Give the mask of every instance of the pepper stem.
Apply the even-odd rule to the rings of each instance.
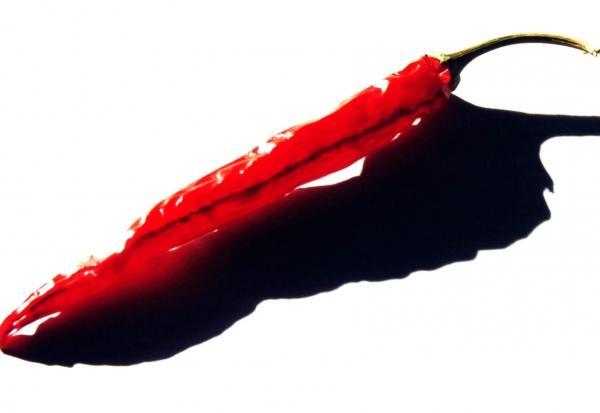
[[[545,43],[565,46],[577,49],[597,57],[600,53],[600,49],[595,49],[583,42],[575,39],[564,36],[540,33],[524,33],[499,37],[451,54],[443,54],[439,56],[440,60],[448,66],[453,77],[453,89],[457,86],[460,79],[460,74],[464,67],[474,59],[481,55],[498,48],[510,45],[522,43]]]

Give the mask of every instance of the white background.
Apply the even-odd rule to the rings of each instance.
[[[443,2],[360,1],[245,2],[149,1],[0,1],[0,311],[4,317],[35,287],[94,252],[100,256],[123,237],[123,230],[154,202],[288,126],[323,114],[339,101],[427,52],[450,52],[499,35],[525,31],[549,31],[581,38],[600,45],[598,14],[590,2]],[[481,252],[475,260],[415,274],[403,280],[345,285],[336,291],[304,299],[267,301],[220,336],[166,360],[129,367],[47,367],[0,355],[0,403],[3,411],[109,411],[277,411],[414,412],[599,411],[600,360],[600,186],[600,137],[553,139],[542,146],[542,161],[555,182],[555,193],[545,195],[553,216],[527,237],[506,249]],[[481,58],[465,72],[457,94],[475,105],[540,113],[600,115],[600,61],[572,50],[540,45],[518,46]]]

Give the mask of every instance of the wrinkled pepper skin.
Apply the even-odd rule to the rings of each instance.
[[[145,294],[170,294],[174,291],[161,291],[161,285],[178,285],[172,280],[185,272],[187,262],[210,252],[202,249],[202,238],[262,208],[273,205],[299,186],[346,167],[360,159],[382,149],[392,141],[410,137],[410,131],[444,104],[450,95],[452,82],[450,71],[440,60],[426,55],[401,71],[391,74],[376,86],[370,86],[343,103],[333,112],[319,119],[292,127],[275,135],[264,144],[180,190],[153,207],[145,218],[137,220],[131,227],[133,233],[122,250],[100,261],[89,262],[71,275],[60,274],[34,292],[4,320],[0,327],[0,348],[4,353],[33,360],[40,347],[51,348],[53,344],[49,337],[58,335],[81,334],[81,329],[93,328],[95,317],[110,315],[116,323],[128,314],[110,314],[113,304],[126,297],[143,308]]]

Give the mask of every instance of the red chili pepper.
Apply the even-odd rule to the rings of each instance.
[[[99,261],[90,262],[71,275],[59,275],[30,295],[23,304],[6,318],[0,327],[0,347],[4,352],[25,357],[36,345],[36,338],[45,332],[59,327],[68,330],[73,320],[92,316],[89,310],[108,305],[118,296],[125,294],[142,294],[145,286],[160,284],[163,277],[175,277],[185,263],[185,255],[173,254],[186,244],[266,206],[274,203],[301,185],[346,167],[360,159],[382,149],[395,139],[408,139],[410,133],[421,121],[443,106],[458,83],[458,76],[462,68],[475,57],[490,50],[509,44],[527,42],[542,42],[566,45],[594,54],[598,53],[581,42],[558,36],[528,34],[500,38],[454,54],[438,57],[425,56],[387,77],[378,86],[370,86],[346,101],[332,113],[317,120],[292,127],[275,135],[264,144],[180,190],[153,207],[145,218],[137,220],[132,226],[133,234],[126,242],[123,250]]]

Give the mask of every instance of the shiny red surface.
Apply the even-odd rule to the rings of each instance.
[[[346,167],[360,159],[383,148],[393,140],[400,139],[420,123],[421,118],[438,109],[450,95],[450,72],[438,59],[425,56],[386,78],[377,86],[370,86],[343,103],[334,112],[316,120],[292,127],[275,135],[264,144],[180,190],[153,207],[147,215],[132,225],[133,235],[127,240],[123,250],[97,262],[92,262],[70,275],[59,275],[30,295],[21,306],[12,312],[0,326],[0,348],[6,353],[29,359],[45,336],[56,334],[69,335],[85,321],[86,328],[93,328],[97,320],[119,319],[128,315],[111,313],[111,309],[124,307],[116,304],[127,300],[141,312],[150,298],[160,299],[160,294],[174,294],[160,289],[166,284],[170,290],[177,288],[176,277],[189,275],[188,262],[210,252],[202,238],[257,210],[273,204],[301,185]]]

